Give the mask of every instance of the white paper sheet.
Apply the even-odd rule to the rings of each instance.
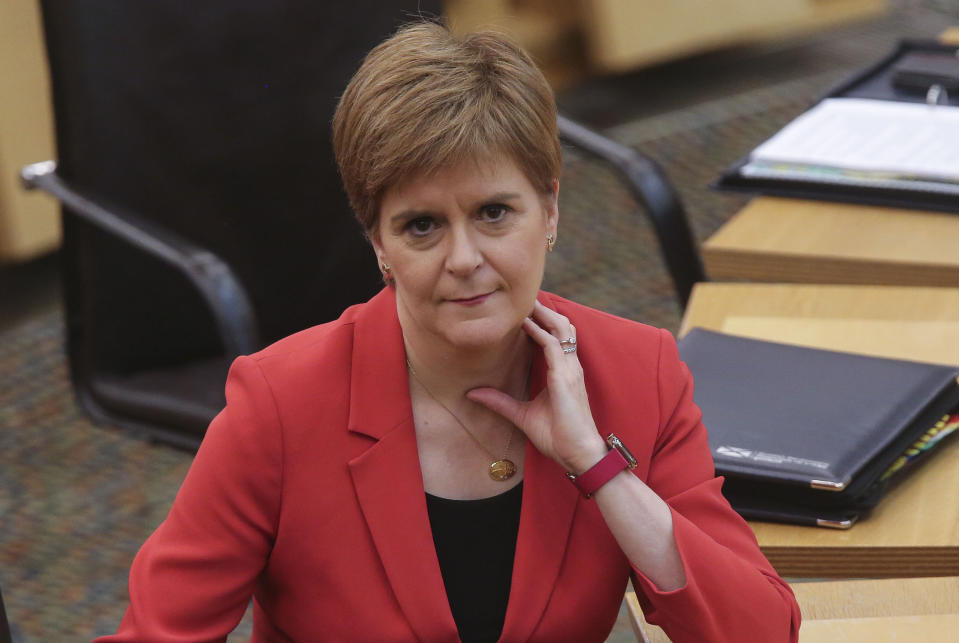
[[[959,107],[848,98],[833,98],[824,100],[792,122],[770,139],[755,149],[751,156],[751,164],[761,169],[776,165],[803,166],[838,169],[850,177],[871,173],[875,179],[929,179],[935,181],[959,182]]]

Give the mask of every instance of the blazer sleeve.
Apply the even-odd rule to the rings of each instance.
[[[280,506],[282,475],[280,426],[271,391],[254,360],[243,356],[233,363],[226,386],[227,406],[213,421],[167,517],[139,550],[132,565],[129,580],[130,603],[117,634],[97,639],[102,642],[150,641],[157,642],[224,641],[245,613],[259,573],[264,569],[273,542]]]
[[[756,538],[749,526],[731,507],[721,493],[722,478],[715,478],[714,466],[701,413],[693,401],[693,381],[687,368],[679,359],[676,343],[668,331],[660,331],[658,378],[660,410],[660,426],[646,482],[671,507],[675,540],[684,566],[687,583],[681,588],[665,593],[634,567],[632,576],[647,620],[662,627],[675,643],[687,641],[798,641],[800,611],[791,590],[761,553]]]

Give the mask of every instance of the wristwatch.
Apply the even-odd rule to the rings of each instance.
[[[622,442],[615,434],[611,433],[606,438],[606,442],[610,450],[602,459],[586,471],[578,476],[566,471],[567,478],[577,487],[584,497],[588,499],[600,488],[621,471],[625,469],[634,469],[638,464],[636,459]]]

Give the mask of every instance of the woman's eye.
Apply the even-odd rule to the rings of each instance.
[[[428,217],[419,217],[408,222],[405,227],[413,236],[420,237],[428,235],[435,228],[435,223],[433,219]]]
[[[487,221],[492,222],[499,221],[506,217],[510,210],[510,207],[500,204],[485,205],[482,211],[483,218]]]

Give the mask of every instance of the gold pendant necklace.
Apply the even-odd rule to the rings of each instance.
[[[436,397],[417,375],[408,357],[406,361],[409,371],[430,397],[448,413],[462,428],[466,433],[493,461],[489,466],[488,474],[492,480],[501,482],[508,480],[515,475],[517,468],[514,462],[507,458],[511,444],[513,433],[511,429],[504,451],[504,455],[498,459],[466,426],[452,411]]]

